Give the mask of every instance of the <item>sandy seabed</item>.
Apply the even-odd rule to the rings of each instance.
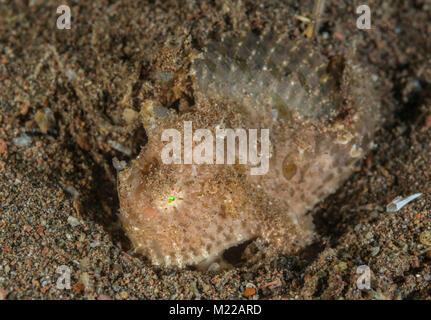
[[[112,157],[127,161],[135,157],[146,140],[145,131],[139,124],[124,122],[123,113],[126,108],[138,111],[141,104],[151,93],[151,75],[159,50],[168,37],[190,35],[197,46],[203,46],[207,41],[233,31],[258,33],[271,27],[275,34],[289,33],[293,37],[301,36],[308,24],[300,16],[311,16],[314,1],[188,1],[181,4],[176,1],[69,1],[73,20],[69,31],[56,29],[57,1],[36,1],[0,1],[0,299],[341,299],[429,299],[431,287],[431,184],[430,180],[431,154],[431,4],[427,1],[368,1],[372,14],[372,30],[365,31],[356,29],[356,3],[346,4],[342,1],[327,1],[317,38],[329,55],[354,42],[362,62],[368,65],[381,80],[381,102],[391,110],[375,141],[376,147],[357,168],[349,180],[333,195],[317,206],[312,213],[320,239],[294,256],[282,255],[252,266],[240,266],[218,273],[202,273],[197,271],[152,267],[144,259],[130,255],[130,246],[119,225],[117,215],[119,206]],[[397,196],[406,196],[418,192],[424,194],[396,213],[386,213],[386,205]],[[371,290],[358,290],[356,267],[367,264],[371,271]],[[57,288],[58,266],[70,267],[71,288],[62,290]]]

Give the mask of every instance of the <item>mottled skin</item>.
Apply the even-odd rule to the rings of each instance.
[[[254,238],[259,247],[271,252],[292,252],[309,243],[313,235],[313,225],[307,211],[339,187],[352,171],[354,163],[371,148],[373,135],[380,123],[380,109],[371,78],[365,70],[354,62],[353,55],[329,60],[321,55],[309,41],[249,37],[241,41],[227,38],[218,43],[211,43],[202,54],[190,53],[183,59],[188,61],[171,84],[192,92],[194,103],[190,110],[159,119],[151,112],[156,102],[147,104],[143,116],[146,129],[152,121],[148,143],[131,166],[119,174],[120,218],[137,253],[145,254],[153,264],[182,266],[199,264],[206,266],[220,258],[224,250]],[[237,128],[270,128],[271,152],[269,173],[252,177],[249,165],[164,165],[159,157],[165,142],[161,142],[161,132],[167,128],[176,128],[182,131],[183,120],[192,120],[194,128],[206,128],[214,131],[216,127]],[[176,200],[168,203],[168,196],[174,196]]]

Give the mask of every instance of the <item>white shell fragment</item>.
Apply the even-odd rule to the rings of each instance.
[[[395,198],[392,202],[387,205],[386,210],[388,212],[396,212],[398,211],[410,202],[423,195],[421,194],[423,193],[417,193],[404,198],[400,197],[400,196]]]

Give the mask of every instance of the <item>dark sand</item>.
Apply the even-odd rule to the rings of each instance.
[[[312,211],[320,240],[294,256],[280,256],[250,267],[243,266],[216,274],[203,274],[197,271],[155,268],[128,253],[130,249],[117,221],[118,202],[112,157],[130,161],[145,142],[145,133],[138,124],[126,124],[121,116],[125,107],[138,111],[142,101],[151,94],[151,73],[158,50],[169,36],[190,34],[196,46],[202,46],[208,40],[233,31],[260,32],[272,26],[275,34],[289,33],[298,37],[308,26],[293,15],[310,16],[314,1],[208,1],[163,2],[155,5],[152,1],[80,1],[69,1],[73,17],[71,30],[56,30],[56,8],[59,1],[0,1],[0,299],[233,299],[244,298],[247,286],[250,299],[425,299],[431,298],[431,177],[431,5],[429,1],[368,1],[372,11],[372,31],[361,31],[356,28],[355,5],[337,1],[328,1],[317,37],[330,56],[354,42],[362,62],[381,78],[381,100],[390,110],[385,127],[377,134],[376,149],[358,166],[354,175],[333,195]],[[396,213],[386,213],[386,205],[397,196],[407,196],[418,191],[425,194]],[[371,290],[358,291],[356,267],[367,264],[372,271]],[[61,264],[71,267],[71,290],[56,289],[57,269]],[[17,146],[17,139],[25,132],[32,142],[26,146]],[[114,150],[115,143],[121,144],[130,155]],[[53,116],[42,114],[48,108]]]

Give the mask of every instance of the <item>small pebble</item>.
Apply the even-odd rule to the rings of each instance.
[[[96,242],[91,242],[90,245],[91,248],[99,247],[100,246],[100,242],[98,241],[94,241]]]
[[[74,187],[70,186],[66,186],[65,189],[65,191],[72,195],[75,199],[76,198],[79,196],[79,193]]]
[[[125,108],[122,115],[126,123],[130,124],[131,123],[137,119],[139,115],[139,113],[134,110],[130,108]]]
[[[8,295],[9,295],[10,292],[4,289],[0,289],[0,300],[6,300]]]
[[[81,224],[81,222],[76,218],[72,216],[69,216],[67,220],[69,224],[73,227],[75,227]]]
[[[81,293],[85,288],[85,286],[81,283],[80,282],[76,283],[73,287],[73,288],[77,293]]]
[[[431,232],[429,231],[423,231],[420,235],[419,237],[420,243],[427,246],[431,246]]]
[[[69,69],[65,72],[66,77],[69,78],[69,79],[74,81],[77,80],[78,76],[77,75],[73,70]]]
[[[7,150],[7,146],[5,141],[1,139],[0,140],[0,155],[6,152]]]
[[[84,286],[86,290],[91,290],[92,288],[92,282],[88,273],[87,272],[83,272],[80,276],[80,281]]]
[[[285,255],[280,255],[277,261],[277,268],[280,270],[285,269],[290,270],[294,270],[296,267],[298,263],[298,261],[297,257],[293,256]]]
[[[129,148],[124,146],[118,142],[117,141],[109,140],[108,141],[108,145],[115,150],[124,154],[128,156],[131,156],[132,152],[133,151]]]
[[[244,297],[248,297],[247,298],[252,296],[256,294],[256,289],[252,287],[248,287],[248,289],[247,287],[244,293]]]
[[[335,266],[334,269],[338,271],[345,271],[348,267],[348,266],[346,262],[341,262]]]
[[[31,137],[29,137],[26,133],[22,133],[19,137],[13,138],[12,141],[15,146],[22,147],[28,147],[31,145],[32,141]]]
[[[125,161],[121,161],[119,160],[115,157],[112,159],[112,163],[116,171],[120,171],[124,170],[127,166],[126,162]]]
[[[212,271],[216,271],[220,269],[220,265],[216,262],[212,263],[208,268],[209,273],[210,272]]]
[[[371,254],[373,257],[377,255],[379,253],[380,249],[380,247],[378,246],[374,247],[371,249]]]
[[[54,116],[52,112],[49,108],[45,108],[42,112],[42,110],[38,110],[36,113],[34,118],[36,123],[37,123],[41,132],[45,134],[54,126],[55,120]]]

